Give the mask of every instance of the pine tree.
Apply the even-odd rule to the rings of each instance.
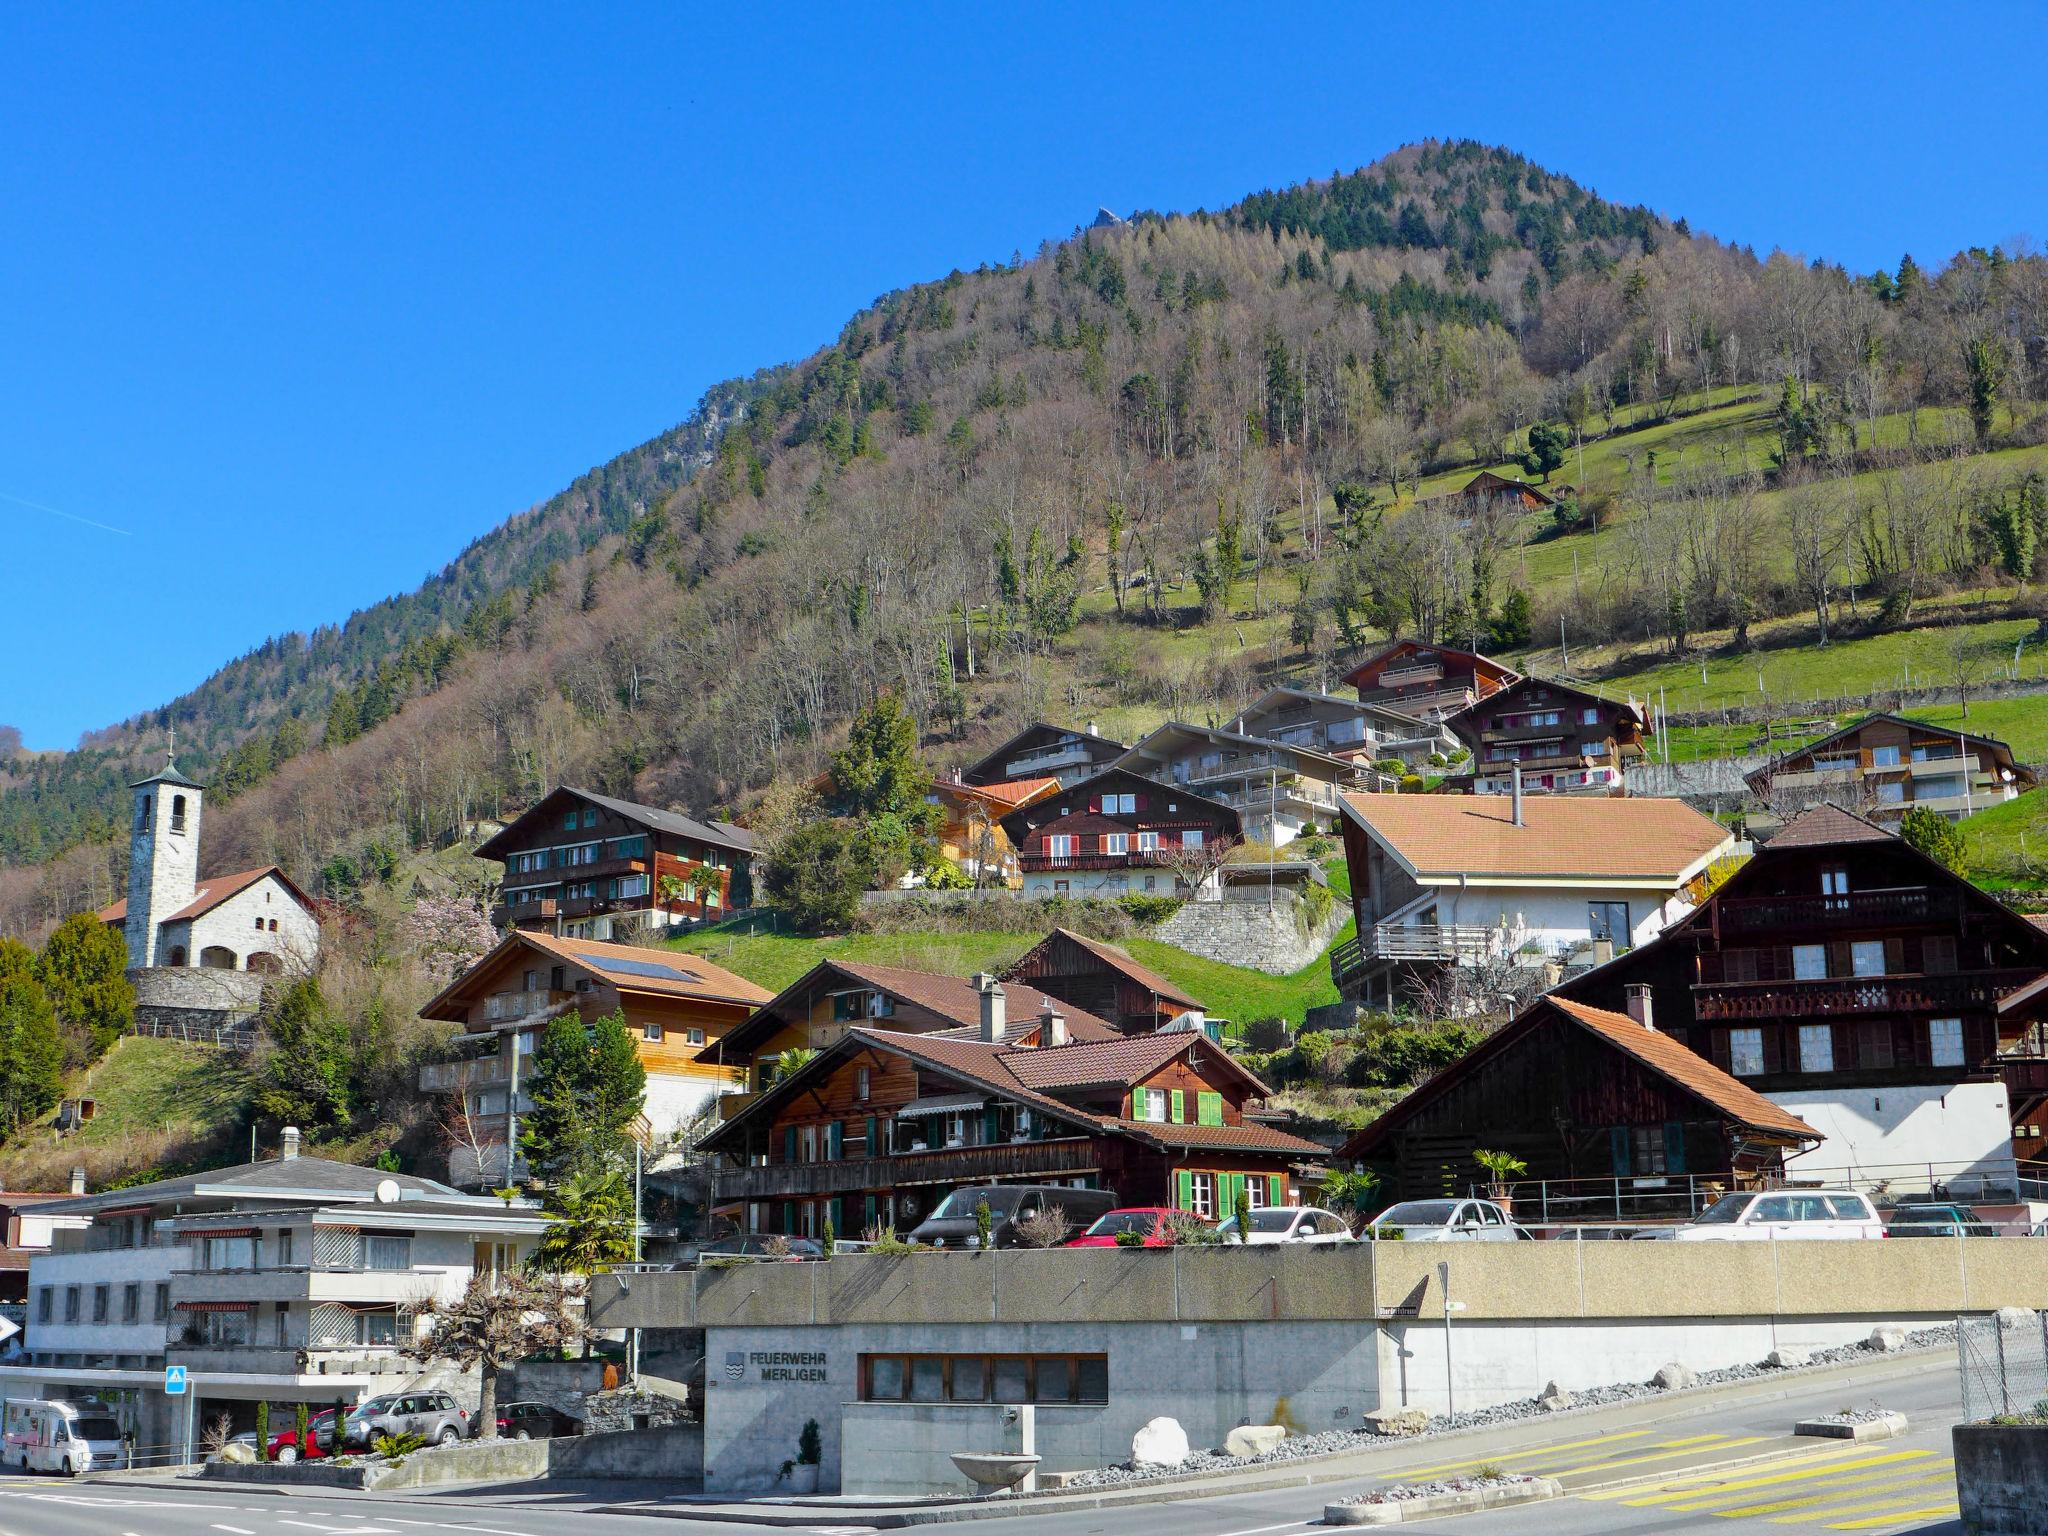
[[[55,1009],[36,976],[36,958],[26,945],[11,939],[0,939],[0,1113],[11,1130],[54,1107],[62,1091],[62,1054]]]
[[[847,746],[834,756],[830,769],[835,812],[858,819],[883,814],[906,815],[922,807],[931,788],[931,775],[918,755],[918,723],[894,695],[884,694],[858,713],[851,725]]]
[[[588,1024],[573,1011],[552,1019],[536,1047],[528,1091],[534,1106],[523,1121],[520,1146],[536,1176],[559,1182],[577,1173],[619,1167],[630,1144],[634,1121],[643,1106],[646,1076],[620,1011]]]
[[[354,692],[344,686],[335,690],[328,709],[324,742],[329,746],[343,745],[359,737],[363,728]]]
[[[37,964],[37,978],[55,1008],[60,1022],[73,1037],[72,1052],[82,1062],[96,1059],[133,1025],[135,993],[125,974],[128,956],[125,943],[118,931],[86,912],[67,917],[52,933]]]

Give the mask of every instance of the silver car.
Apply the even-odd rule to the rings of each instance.
[[[1514,1242],[1526,1237],[1498,1204],[1482,1199],[1437,1199],[1400,1202],[1386,1209],[1368,1225],[1364,1234],[1369,1241],[1393,1238],[1413,1242],[1471,1241]]]
[[[1321,1208],[1275,1206],[1249,1211],[1246,1242],[1251,1245],[1294,1244],[1330,1245],[1356,1242],[1347,1222],[1341,1217]],[[1223,1222],[1218,1230],[1225,1242],[1238,1241],[1235,1216]]]
[[[429,1390],[377,1397],[364,1402],[348,1414],[344,1426],[343,1443],[352,1450],[372,1449],[378,1436],[386,1435],[417,1434],[430,1444],[451,1444],[465,1437],[468,1431],[468,1415],[447,1392]]]

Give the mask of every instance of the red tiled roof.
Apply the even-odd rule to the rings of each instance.
[[[303,906],[311,910],[311,903],[275,864],[219,876],[198,882],[193,900],[161,920],[167,923],[195,918],[211,910],[268,875],[275,875]],[[128,902],[124,898],[98,910],[96,916],[106,924],[125,922]]]
[[[1821,1136],[1809,1123],[1777,1105],[1661,1031],[1648,1028],[1628,1016],[1554,996],[1545,1000],[1584,1026],[1745,1127],[1780,1135],[1816,1140]]]
[[[1778,848],[1895,841],[1897,835],[1832,802],[1823,802],[1798,813],[1770,838],[1767,847]]]
[[[980,1028],[980,997],[970,979],[912,969],[836,960],[827,962],[848,975],[968,1027]],[[1066,1018],[1070,1038],[1079,1041],[1124,1039],[1114,1026],[1090,1012],[1074,1007],[1023,982],[1004,982],[1007,1028],[1020,1032],[1049,1007]]]
[[[954,792],[998,802],[1011,809],[1057,791],[1061,782],[1055,777],[1028,777],[982,786],[953,783],[940,786]]]
[[[1147,1137],[1168,1146],[1228,1150],[1236,1149],[1304,1153],[1320,1158],[1328,1157],[1329,1148],[1267,1125],[1249,1124],[1212,1126],[1120,1120],[1114,1123],[1119,1130]]]
[[[1539,794],[1523,797],[1523,824],[1515,824],[1512,799],[1504,795],[1398,795],[1345,793],[1341,798],[1347,816],[1422,877],[1499,877],[1681,880],[1730,841],[1727,829],[1678,800],[1641,797],[1613,798]]]
[[[1191,1041],[1186,1032],[1117,1037],[1114,1041],[1079,1043],[1022,1050],[1000,1050],[1001,1063],[1020,1084],[1037,1089],[1073,1088],[1113,1083],[1126,1086],[1144,1078],[1181,1053]]]

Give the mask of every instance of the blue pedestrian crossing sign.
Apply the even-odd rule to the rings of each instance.
[[[187,1367],[183,1365],[167,1365],[165,1368],[163,1390],[168,1395],[184,1395],[187,1389]]]

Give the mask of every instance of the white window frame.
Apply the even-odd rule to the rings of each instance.
[[[1827,946],[1823,944],[1793,945],[1794,973],[1796,980],[1821,980],[1828,978],[1828,963]]]
[[[1729,1030],[1729,1054],[1731,1075],[1739,1077],[1763,1075],[1764,1070],[1764,1058],[1762,1046],[1762,1029],[1755,1027],[1740,1027]]]
[[[1191,1175],[1189,1196],[1192,1213],[1206,1220],[1215,1220],[1216,1210],[1215,1177],[1214,1173],[1196,1172]]]
[[[1205,845],[1205,833],[1203,829],[1197,828],[1191,828],[1181,831],[1181,846],[1185,849],[1199,848]]]
[[[643,1024],[643,1040],[650,1043],[662,1043],[664,1039],[664,1028],[662,1024],[656,1021],[649,1020]]]
[[[1159,834],[1155,831],[1141,831],[1136,834],[1137,840],[1136,849],[1140,854],[1157,852],[1159,845]]]
[[[1800,1071],[1810,1073],[1831,1072],[1834,1068],[1832,1037],[1832,1025],[1823,1023],[1799,1025],[1799,1053]]]
[[[1060,834],[1049,834],[1046,840],[1047,857],[1058,858],[1069,858],[1073,856],[1073,835],[1062,833]]]
[[[1128,854],[1128,834],[1119,832],[1102,834],[1102,850],[1105,855],[1124,856]]]
[[[1930,1063],[1935,1066],[1961,1066],[1966,1064],[1966,1050],[1962,1021],[1958,1016],[1929,1019]]]
[[[1139,1119],[1146,1123],[1163,1123],[1167,1122],[1168,1098],[1167,1090],[1156,1088],[1143,1088],[1138,1091],[1142,1097]]]
[[[1857,978],[1877,978],[1887,974],[1884,940],[1856,940],[1851,943],[1852,970],[1851,975]]]

